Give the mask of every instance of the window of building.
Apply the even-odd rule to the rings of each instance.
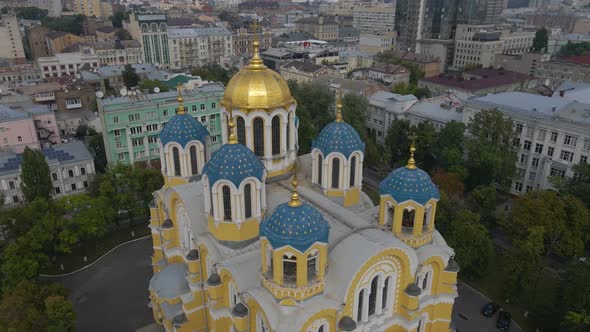
[[[280,118],[278,115],[273,117],[271,124],[272,136],[272,155],[279,155],[280,153],[281,137],[281,131]]]
[[[72,170],[68,170],[68,174],[70,178],[73,177],[74,177],[74,171]]]
[[[191,112],[196,112],[197,110],[197,106],[196,105],[192,105],[191,110],[193,111]]]
[[[254,151],[255,155],[260,156],[264,156],[264,126],[263,119],[261,118],[255,118],[253,122],[254,140]]]
[[[200,104],[200,110],[205,110],[206,109],[205,104]]]
[[[198,170],[197,153],[197,149],[194,145],[190,147],[189,151],[191,163],[191,174],[194,175],[198,174]]]
[[[150,136],[148,136],[148,144],[152,144],[157,143],[158,139],[158,136],[154,135]]]
[[[351,158],[350,167],[350,178],[349,185],[350,187],[354,187],[355,186],[356,172],[356,162],[357,158],[358,157],[354,156]]]
[[[71,190],[74,191],[77,189],[76,186],[75,182],[74,184],[73,182],[71,185]]]
[[[54,187],[54,193],[56,194],[60,194],[61,192],[61,191],[60,187]]]
[[[250,183],[249,183],[245,185],[244,190],[244,196],[245,214],[245,218],[251,218],[252,216],[252,187]]]
[[[180,176],[181,174],[181,170],[180,159],[179,150],[177,147],[173,147],[172,152],[173,156],[174,170],[174,175],[176,176]]]
[[[224,220],[227,221],[231,221],[232,219],[231,198],[231,194],[230,187],[226,185],[225,184],[222,188],[222,199],[224,216]]]
[[[143,138],[134,138],[136,139],[132,139],[132,146],[135,147],[143,145]]]
[[[526,192],[532,191],[533,189],[533,187],[529,185],[527,185],[526,188]]]
[[[246,145],[246,140],[245,125],[245,121],[243,117],[237,117],[237,121],[236,119],[237,125],[237,138],[239,143],[245,145]]]
[[[570,162],[573,160],[573,152],[568,151],[564,150],[562,150],[560,154],[560,159],[565,161]]]
[[[532,142],[527,140],[524,141],[523,149],[529,151],[530,151]]]
[[[212,102],[211,105],[211,106],[213,109],[216,108],[216,102]]]
[[[19,202],[19,198],[16,194],[14,197],[13,195],[13,203],[18,203]]]
[[[283,279],[284,283],[291,284],[295,283],[296,282],[297,272],[297,265],[296,256],[291,256],[286,254],[284,255],[283,256]]]
[[[590,138],[585,138],[584,141],[583,149],[586,150],[590,150]]]
[[[522,191],[523,184],[519,182],[515,182],[515,188],[514,186],[515,191],[520,192]]]
[[[564,145],[569,146],[575,147],[577,143],[577,137],[570,135],[565,135],[564,138]]]
[[[552,167],[550,171],[550,176],[554,176],[565,177],[565,170],[553,167]]]
[[[554,151],[554,147],[548,147],[547,154],[549,157],[553,157]]]
[[[114,116],[116,117],[113,117],[113,123],[119,123],[119,119],[118,116]]]
[[[518,134],[521,134],[523,130],[523,125],[519,123],[517,123],[515,128],[515,132]]]
[[[58,181],[58,174],[56,173],[52,173],[52,177],[53,181]]]
[[[521,164],[526,164],[528,161],[528,156],[524,154],[521,154],[520,161]]]
[[[115,137],[119,137],[120,135],[120,130],[117,129],[113,131],[113,133]]]
[[[84,188],[88,188],[88,181],[83,181],[83,184]]]
[[[586,155],[581,155],[580,158],[580,164],[587,164],[588,162],[588,156]]]
[[[9,189],[16,189],[16,186],[14,181],[9,181]]]
[[[536,177],[536,173],[534,172],[530,172],[529,175],[529,179],[530,181],[534,181]]]
[[[22,142],[23,141],[22,136],[18,136],[17,138],[18,142]]]
[[[338,158],[333,158],[332,161],[332,188],[337,189],[339,188],[339,179],[340,163],[340,159]]]
[[[543,144],[541,144],[537,143],[535,147],[535,153],[542,153],[543,148]]]
[[[531,163],[533,168],[537,168],[539,164],[539,158],[537,158],[533,157],[532,159],[532,163]]]
[[[86,169],[83,167],[81,167],[80,171],[81,175],[85,175],[86,173]]]
[[[556,142],[558,137],[558,133],[556,132],[551,132],[551,134],[550,141],[552,142]]]
[[[516,147],[520,147],[520,140],[521,142],[520,138],[516,137],[517,138],[514,138],[513,142],[513,146]]]

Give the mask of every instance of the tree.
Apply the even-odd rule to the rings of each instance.
[[[410,143],[409,136],[411,132],[411,126],[409,120],[393,120],[389,128],[385,141],[385,145],[391,157],[390,164],[391,167],[395,167],[405,165],[409,156],[409,149]]]
[[[17,18],[21,19],[32,20],[41,20],[47,16],[49,11],[35,7],[22,7],[16,9],[16,14]]]
[[[85,15],[74,15],[72,16],[50,17],[46,17],[42,19],[42,25],[47,27],[51,29],[51,30],[67,32],[72,34],[81,35],[83,31],[83,23],[85,19]]]
[[[26,200],[30,202],[38,198],[49,199],[53,190],[53,186],[50,174],[50,170],[44,155],[40,150],[34,150],[26,147],[22,156],[22,189]]]
[[[75,136],[77,137],[92,136],[97,135],[97,134],[96,130],[86,125],[81,125],[76,129]]]
[[[237,68],[226,69],[217,64],[209,64],[205,66],[193,69],[191,72],[192,75],[201,77],[204,80],[217,82],[221,82],[225,85],[227,85],[231,77],[237,72]]]
[[[575,176],[571,178],[567,177],[566,178],[556,177],[552,178],[551,181],[558,189],[562,194],[569,194],[577,197],[583,202],[585,202],[587,207],[590,208],[590,164],[579,164],[575,165],[573,169]]]
[[[97,172],[103,173],[105,170],[108,163],[102,134],[96,134],[98,135],[91,136],[88,141],[88,146],[95,160],[95,165]]]
[[[358,133],[363,140],[367,139],[366,138],[366,114],[368,107],[368,101],[366,97],[358,95],[352,94],[345,94],[342,100],[343,107],[342,110],[344,121],[351,125]]]
[[[158,87],[160,90],[160,92],[167,92],[170,90],[168,86],[162,82],[158,80],[145,80],[140,84],[140,88],[149,90],[150,94],[154,92],[154,88]]]
[[[469,174],[467,183],[469,188],[473,188],[479,185],[488,185],[496,183],[505,188],[511,184],[511,180],[515,171],[516,153],[514,150],[513,144],[515,137],[512,120],[506,117],[498,110],[482,110],[474,115],[469,122],[467,127],[469,134],[466,143],[468,159],[467,160],[467,166]]]
[[[441,171],[436,171],[432,176],[432,181],[438,186],[440,190],[445,192],[449,196],[457,198],[462,198],[464,193],[464,184],[462,180],[460,175],[456,173]]]
[[[334,98],[333,94],[326,85],[313,82],[311,83],[298,83],[293,80],[288,82],[291,93],[297,102],[297,115],[299,119],[299,127],[298,132],[299,142],[299,154],[305,154],[311,152],[311,145],[312,141],[327,124],[334,120],[334,113],[330,110],[334,110]]]
[[[118,11],[120,12],[115,12],[112,17],[111,20],[113,27],[118,28],[122,28],[123,26],[123,21],[129,19],[129,15],[125,12],[122,12]]]
[[[580,200],[572,196],[563,197],[553,191],[533,191],[527,193],[516,201],[504,225],[511,238],[515,241],[526,239],[535,231],[541,237],[542,251],[546,256],[556,251],[559,255],[569,257],[581,255],[584,249],[584,244],[588,238],[588,232],[590,225],[590,212]]]
[[[576,43],[569,41],[566,45],[562,46],[560,50],[559,51],[559,56],[564,57],[577,56],[587,54],[590,50],[590,43],[588,42],[584,42]]]
[[[131,35],[127,30],[123,29],[119,29],[116,31],[116,35],[119,40],[132,40],[133,38]]]
[[[128,88],[137,86],[139,83],[139,77],[136,72],[135,68],[133,68],[131,64],[126,64],[122,73],[122,77],[126,87],[128,87]]]
[[[534,51],[546,51],[548,47],[548,42],[549,38],[547,29],[544,27],[537,31],[533,40],[533,45],[532,47]]]
[[[436,167],[446,171],[458,174],[463,181],[467,176],[467,170],[465,167],[464,157],[465,125],[459,122],[451,121],[442,128],[438,134],[436,142],[433,148],[433,154],[436,161]]]
[[[73,331],[75,316],[72,305],[65,299],[67,292],[64,287],[56,283],[50,284],[39,284],[28,281],[24,281],[19,283],[16,287],[6,290],[0,301],[0,330],[5,331]]]
[[[578,262],[574,260],[569,263],[565,273],[563,274],[564,278],[562,289],[563,307],[566,314],[564,318],[565,325],[571,328],[575,331],[587,331],[590,326],[590,283],[587,282],[590,280],[590,267],[585,263]]]
[[[492,184],[487,186],[479,186],[475,188],[470,194],[468,200],[468,205],[472,211],[479,214],[483,224],[489,227],[495,225],[496,219],[496,188]]]
[[[399,83],[392,88],[392,92],[403,95],[413,95],[419,99],[430,98],[432,94],[428,87],[419,87],[415,84]]]

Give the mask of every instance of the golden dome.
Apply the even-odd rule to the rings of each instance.
[[[242,69],[232,77],[227,86],[221,104],[227,108],[234,108],[250,110],[255,109],[267,109],[271,110],[280,107],[284,107],[295,102],[290,92],[289,88],[285,79],[276,72],[266,67],[259,55],[259,43],[255,39],[253,56],[248,66]]]

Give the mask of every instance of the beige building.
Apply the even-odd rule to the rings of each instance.
[[[310,34],[317,39],[322,40],[329,41],[338,39],[338,23],[336,17],[332,16],[320,16],[318,17],[312,17],[301,19],[297,22],[297,30],[300,32],[305,32]]]
[[[553,89],[559,86],[564,82],[568,81],[590,83],[590,55],[584,56],[577,56],[564,59],[559,59],[546,62],[543,63],[538,66],[536,75],[537,75],[542,83]]]
[[[381,52],[392,49],[395,43],[396,33],[392,31],[392,32],[361,33],[359,39],[359,49],[364,52],[374,55]]]
[[[537,70],[541,64],[550,60],[550,54],[546,54],[538,52],[528,52],[518,55],[504,54],[500,54],[495,56],[494,65],[495,68],[503,68],[510,71],[517,72],[531,76],[536,76]]]
[[[407,52],[392,50],[394,56],[405,62],[411,63],[419,67],[424,73],[424,77],[429,77],[438,75],[442,72],[441,67],[441,60],[438,58],[430,55],[422,54],[411,52]]]
[[[293,61],[288,63],[281,67],[280,72],[285,80],[293,80],[299,83],[314,81],[321,76],[328,74],[328,69],[326,66],[314,64],[309,63],[300,61]]]
[[[7,15],[2,15],[0,18],[0,46],[0,58],[4,58],[9,59],[15,63],[24,63],[26,60],[20,31],[17,18],[15,16]]]
[[[109,2],[105,2],[98,0],[72,0],[72,10],[76,13],[85,15],[89,17],[95,16],[98,17],[110,17],[113,15],[112,4]]]
[[[394,31],[395,13],[395,5],[391,3],[387,4],[377,4],[373,6],[359,6],[355,8],[353,15],[353,27],[363,32],[381,32]]]
[[[228,29],[221,27],[213,27],[211,28],[174,28],[168,29],[168,41],[170,53],[170,64],[172,69],[181,69],[199,67],[212,63],[221,63],[223,57],[234,55],[233,48],[232,34]]]
[[[83,43],[87,40],[83,37],[69,33],[58,31],[53,31],[45,34],[45,42],[49,55],[54,55],[58,53],[62,53],[68,48],[76,44]]]
[[[498,29],[493,25],[458,25],[456,30],[455,51],[453,65],[459,68],[467,66],[476,66],[489,67],[494,65],[494,57],[499,54],[523,54],[531,48],[535,33],[533,32],[502,30]]]
[[[136,64],[144,62],[143,51],[139,42],[134,40],[124,40],[115,42],[109,41],[97,42],[89,46],[82,47],[85,49],[89,49],[88,53],[94,53],[99,59],[100,66],[111,65],[115,65]]]
[[[242,57],[250,57],[252,54],[252,42],[254,41],[254,37],[258,35],[258,40],[260,44],[260,49],[265,50],[271,48],[272,36],[272,29],[269,27],[263,27],[261,32],[256,33],[249,27],[243,27],[233,31],[233,50],[235,55]]]
[[[82,52],[77,52],[73,53],[58,53],[51,57],[43,57],[36,60],[44,78],[67,76],[74,76],[85,64],[89,68],[94,69],[99,67],[99,59],[97,55],[93,54],[89,54]]]

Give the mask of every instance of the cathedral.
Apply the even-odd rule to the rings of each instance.
[[[155,321],[168,331],[251,332],[314,332],[363,331],[412,332],[451,331],[451,314],[457,291],[458,264],[453,259],[454,253],[434,227],[439,192],[427,173],[417,167],[412,144],[406,166],[393,170],[379,185],[380,202],[376,207],[362,190],[362,174],[365,145],[356,131],[343,119],[341,99],[338,95],[335,120],[324,128],[313,142],[311,154],[298,156],[298,121],[295,102],[285,80],[277,73],[266,67],[259,55],[258,42],[254,41],[254,54],[249,64],[231,79],[222,98],[223,144],[217,151],[211,152],[208,130],[184,110],[180,88],[178,112],[166,125],[160,135],[161,169],[166,183],[154,195],[150,208],[154,274],[148,287]]]

